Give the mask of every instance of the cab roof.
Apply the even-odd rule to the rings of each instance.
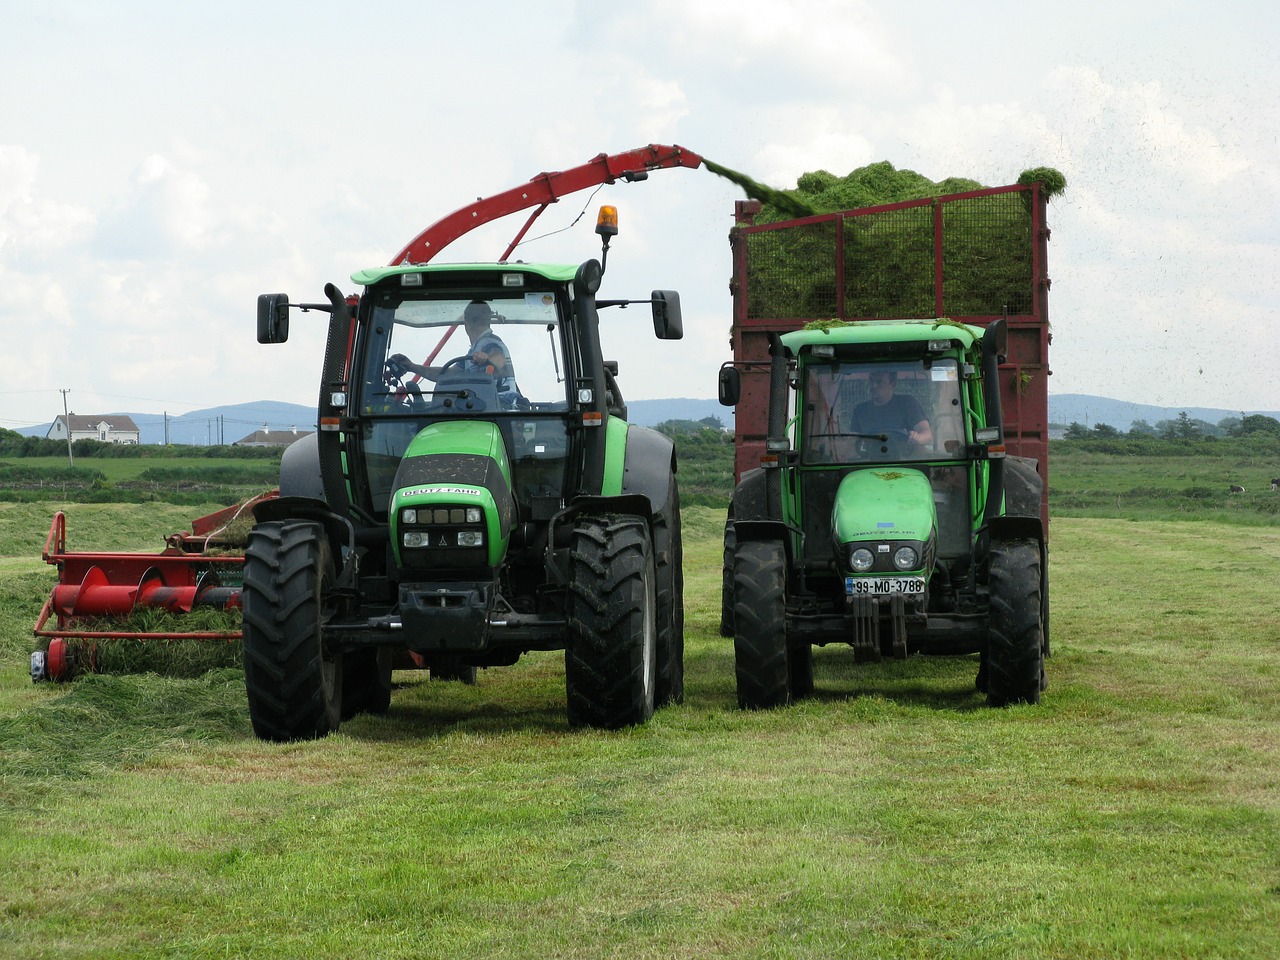
[[[981,328],[943,318],[939,319],[900,319],[835,322],[798,330],[782,335],[781,340],[791,354],[796,356],[803,348],[821,345],[862,344],[884,344],[904,342],[924,342],[937,339],[957,339],[967,350],[980,341],[984,332]]]
[[[390,277],[411,274],[438,274],[468,272],[488,272],[517,273],[535,276],[555,282],[571,282],[580,267],[576,264],[515,263],[451,263],[441,264],[393,265],[370,268],[358,271],[351,276],[352,282],[364,286],[370,286]]]

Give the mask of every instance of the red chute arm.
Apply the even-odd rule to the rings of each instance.
[[[501,259],[505,260],[536,218],[547,206],[572,193],[602,184],[643,179],[650,170],[674,167],[698,168],[704,160],[701,156],[678,145],[651,144],[645,147],[612,155],[601,153],[583,165],[562,171],[540,173],[526,184],[489,197],[480,199],[447,215],[426,228],[391,259],[390,265],[427,263],[451,242],[478,227],[529,207],[537,207],[512,241]]]

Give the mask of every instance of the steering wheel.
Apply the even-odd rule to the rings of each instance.
[[[460,367],[470,360],[470,355],[464,355],[450,359],[440,367],[438,376],[441,377],[455,365]]]

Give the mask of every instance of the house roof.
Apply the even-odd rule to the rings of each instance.
[[[104,422],[113,432],[139,432],[139,428],[129,415],[78,415],[73,413],[67,416],[59,416],[55,418],[55,422],[64,421],[71,432],[84,431],[96,431]]]
[[[304,437],[310,435],[313,431],[279,430],[258,430],[234,442],[233,445],[270,445],[287,446]]]

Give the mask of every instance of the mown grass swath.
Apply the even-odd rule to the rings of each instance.
[[[24,546],[44,533],[36,505],[1,504],[0,517],[0,915],[0,952],[7,956],[727,956],[971,957],[1270,956],[1280,921],[1280,667],[1271,596],[1280,539],[1273,517],[1250,524],[1054,516],[1052,536],[1053,640],[1049,687],[1041,706],[991,711],[973,688],[974,658],[939,658],[860,666],[835,646],[816,652],[816,699],[786,710],[743,712],[736,708],[731,645],[718,636],[721,509],[686,509],[686,701],[632,731],[569,731],[564,715],[563,659],[551,653],[483,673],[474,688],[400,672],[389,715],[354,719],[336,736],[310,744],[263,744],[249,731],[241,670],[221,667],[194,677],[97,675],[67,686],[33,685],[25,675],[31,623],[53,575]],[[116,505],[70,505],[87,542],[107,537],[145,546],[184,515]]]

